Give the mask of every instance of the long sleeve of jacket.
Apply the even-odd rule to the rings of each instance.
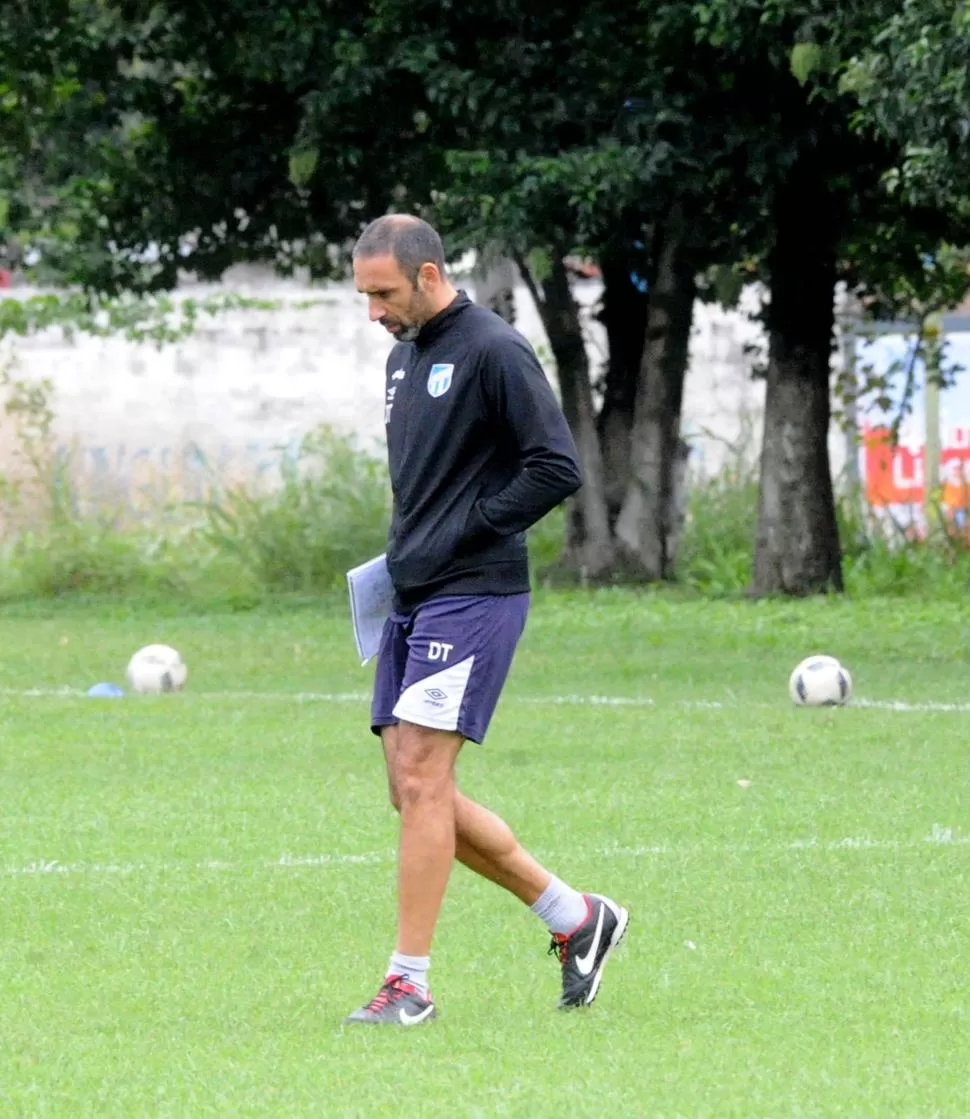
[[[507,336],[496,341],[483,358],[481,370],[485,397],[494,418],[496,438],[509,443],[519,464],[516,473],[501,490],[478,501],[475,511],[483,522],[482,527],[504,536],[524,531],[580,488],[581,475],[578,451],[564,415],[542,368],[530,347],[521,339]]]

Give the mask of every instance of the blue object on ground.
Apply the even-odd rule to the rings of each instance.
[[[124,690],[116,684],[105,682],[94,684],[87,692],[87,696],[92,697],[121,697],[125,695]]]

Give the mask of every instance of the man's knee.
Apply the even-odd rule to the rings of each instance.
[[[403,806],[454,799],[454,762],[463,741],[458,733],[441,731],[406,723],[399,724],[393,771],[390,775],[391,804],[400,812]]]

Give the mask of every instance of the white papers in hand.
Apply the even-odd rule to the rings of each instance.
[[[393,588],[386,562],[386,554],[382,554],[348,571],[347,578],[354,635],[362,666],[375,656],[378,650],[384,623],[391,611],[393,600]]]

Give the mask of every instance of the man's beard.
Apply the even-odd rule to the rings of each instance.
[[[398,342],[414,342],[425,324],[431,316],[430,310],[427,306],[427,298],[421,293],[415,292],[408,306],[409,316],[415,316],[407,319],[392,316],[382,324],[386,326],[389,323],[397,328],[392,334]]]

